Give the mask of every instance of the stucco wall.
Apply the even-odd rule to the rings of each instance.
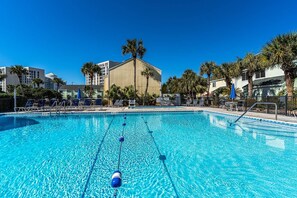
[[[226,87],[226,84],[224,80],[220,79],[218,80],[212,80],[210,83],[210,93],[217,89],[221,87]],[[214,81],[215,83],[215,88],[213,85]]]
[[[137,60],[136,63],[136,89],[138,90],[138,94],[144,94],[146,86],[146,77],[141,75],[141,72],[147,67],[148,67],[153,71],[154,75],[154,76],[149,78],[149,84],[148,91],[149,95],[154,93],[158,95],[160,94],[161,84],[161,71],[150,66],[139,60]],[[130,61],[121,65],[110,70],[110,76],[109,74],[110,80],[109,85],[115,84],[116,85],[121,87],[122,88],[126,86],[134,85],[134,71],[133,60],[130,60]]]

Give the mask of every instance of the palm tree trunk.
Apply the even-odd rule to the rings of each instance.
[[[136,99],[136,57],[133,58],[134,68],[134,99]]]
[[[22,94],[23,97],[24,95],[24,93],[21,81],[21,77],[23,77],[18,75],[18,78],[21,90]]]
[[[286,89],[287,87],[288,100],[291,101],[292,99],[294,87],[294,77],[293,73],[289,71],[285,71]]]
[[[92,98],[92,90],[93,78],[91,78],[90,88],[89,97],[90,98]]]
[[[210,92],[209,94],[210,88],[210,75],[208,75],[207,82],[207,105],[209,105],[209,96]]]
[[[147,77],[147,80],[145,92],[145,97],[144,95],[145,99],[146,100],[147,93],[148,89],[149,81],[149,77]]]
[[[226,87],[231,91],[232,84],[230,79],[228,78],[225,79],[226,85]]]
[[[252,98],[253,84],[252,76],[248,76],[248,98]]]
[[[210,75],[208,75],[207,82],[207,100],[209,96],[210,84]]]

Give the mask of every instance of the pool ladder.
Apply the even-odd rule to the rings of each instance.
[[[232,123],[234,124],[238,121],[248,112],[255,106],[259,104],[274,105],[275,107],[275,120],[277,120],[277,112],[278,108],[276,103],[268,102],[257,102],[255,103],[247,110],[237,119]]]

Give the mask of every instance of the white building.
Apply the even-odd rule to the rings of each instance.
[[[283,70],[279,67],[275,67],[273,68],[269,68],[255,73],[253,77],[253,96],[273,96],[277,95],[279,91],[285,89],[285,78]],[[245,70],[243,70],[241,76],[232,79],[232,83],[234,83],[235,89],[239,88],[243,91],[244,95],[247,95],[248,89],[248,84],[247,75]],[[210,86],[210,92],[212,92],[217,89],[226,86],[224,79],[219,79],[215,80],[212,80]],[[296,83],[295,81],[295,85],[296,87]]]
[[[30,85],[34,87],[36,85],[33,85],[32,80],[36,78],[39,78],[45,82],[45,79],[44,70],[42,69],[30,67],[25,67],[23,68],[27,69],[28,73],[27,75],[22,75],[22,76],[20,80],[20,83],[16,74],[12,74],[10,73],[11,71],[10,67],[0,67],[2,74],[6,75],[6,78],[1,81],[0,82],[0,90],[6,92],[8,84],[9,85],[17,85],[21,83],[22,84]],[[41,84],[40,87],[44,87],[44,84]]]
[[[97,73],[94,74],[93,83],[91,84],[95,85],[103,85],[104,83],[104,77],[108,75],[109,69],[121,63],[117,62],[111,61],[104,61],[106,62],[97,63],[97,64],[101,69],[101,73],[103,74],[99,76]],[[90,85],[91,83],[91,80],[89,76],[90,75],[86,75],[85,79],[86,81],[86,85]]]
[[[58,90],[56,89],[58,89],[57,84],[53,81],[55,77],[56,79],[57,77],[58,76],[53,73],[49,73],[45,75],[45,82],[44,84],[46,89]]]

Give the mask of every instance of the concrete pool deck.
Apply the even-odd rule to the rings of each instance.
[[[180,106],[175,108],[169,107],[168,108],[164,107],[160,108],[161,107],[154,108],[156,107],[136,108],[131,108],[125,107],[117,108],[111,107],[113,108],[104,108],[105,112],[115,112],[113,113],[120,112],[169,112],[190,111],[188,112],[197,111],[206,111],[210,112],[226,114],[239,116],[243,114],[243,111],[227,111],[226,109],[218,108],[205,107],[185,106]],[[270,114],[257,112],[249,112],[244,116],[264,119],[275,120],[275,116],[274,114]],[[280,115],[277,115],[277,120],[279,121],[293,123],[297,124],[297,117]]]

